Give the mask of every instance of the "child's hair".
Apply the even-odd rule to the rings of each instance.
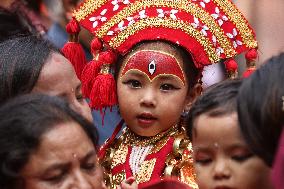
[[[187,122],[187,134],[191,140],[192,138],[192,134],[194,126],[194,122],[196,118],[202,114],[206,114],[212,117],[216,117],[231,114],[235,112],[237,112],[237,104],[236,100],[239,88],[241,86],[242,80],[234,79],[236,80],[226,80],[216,84],[210,87],[199,97],[197,99],[192,106],[189,112],[189,114]]]
[[[284,95],[284,53],[282,53],[278,56],[270,59],[253,74],[250,78],[246,79],[240,89],[238,97],[238,113],[241,131],[244,138],[251,149],[255,153],[265,161],[267,165],[272,166],[278,142],[284,123],[284,99],[283,101]]]
[[[30,94],[28,95],[18,96],[4,104],[0,108],[0,184],[2,189],[14,188],[14,185],[22,180],[19,173],[28,161],[30,156],[39,146],[43,135],[47,132],[52,129],[58,124],[71,122],[75,122],[81,127],[92,142],[96,147],[98,138],[96,128],[81,116],[69,107],[68,103],[58,97],[35,94]]]
[[[163,40],[158,40],[154,41],[143,41],[135,45],[129,53],[124,56],[122,56],[120,55],[116,64],[115,65],[115,73],[114,75],[116,80],[117,80],[119,72],[121,68],[124,57],[141,48],[141,46],[143,46],[149,44],[164,44],[169,46],[178,53],[181,57],[184,65],[183,66],[184,71],[188,82],[189,90],[191,90],[195,85],[198,81],[199,77],[201,76],[200,73],[201,71],[195,67],[192,57],[189,53],[188,51],[187,51],[182,47],[167,41]]]
[[[0,43],[0,104],[4,102],[8,99],[17,95],[29,93],[34,87],[39,77],[41,71],[44,65],[50,57],[51,53],[60,53],[60,51],[54,47],[49,42],[32,35],[26,35],[28,36],[15,37],[4,41]]]

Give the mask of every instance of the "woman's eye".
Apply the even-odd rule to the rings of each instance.
[[[64,177],[64,173],[61,173],[61,174],[49,177],[45,179],[46,181],[54,183],[59,183]]]
[[[202,165],[206,165],[212,162],[212,159],[208,158],[204,158],[206,159],[199,159],[195,160],[195,162]]]
[[[87,171],[91,171],[92,172],[96,170],[96,164],[94,163],[84,163],[86,164],[82,165],[82,169],[83,169]]]
[[[82,94],[80,94],[76,96],[77,100],[80,101],[84,99]]]
[[[160,87],[161,90],[166,91],[171,90],[175,90],[180,89],[171,84],[162,84]]]
[[[142,85],[141,84],[138,80],[129,80],[125,82],[122,83],[128,85],[132,88],[141,88]]]
[[[248,159],[254,155],[250,153],[249,154],[235,155],[232,156],[232,159],[238,162],[242,162]]]

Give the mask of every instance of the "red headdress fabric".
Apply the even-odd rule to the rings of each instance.
[[[124,54],[128,52],[132,46],[141,41],[148,40],[158,40],[160,39],[167,40],[182,46],[190,52],[193,57],[196,67],[200,68],[206,65],[218,62],[221,59],[229,58],[248,50],[257,47],[257,43],[252,29],[244,17],[230,0],[133,0],[87,0],[74,12],[74,16],[81,25],[94,33],[96,37],[100,38],[112,48],[116,49],[119,53]]]
[[[223,59],[230,59],[240,53],[257,48],[257,43],[254,32],[242,14],[230,0],[84,0],[73,14],[74,18],[84,27],[105,43],[105,47],[110,48],[123,55],[129,52],[134,45],[142,41],[151,40],[165,40],[184,47],[192,56],[194,63],[197,68],[203,68],[204,66],[216,63]],[[226,66],[229,72],[236,71],[238,65],[232,61],[227,61]],[[113,83],[111,78],[109,83]]]

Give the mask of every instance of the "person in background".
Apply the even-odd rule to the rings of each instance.
[[[24,35],[26,36],[15,37],[5,40],[0,43],[0,104],[2,104],[9,99],[22,94],[33,93],[42,93],[55,96],[59,96],[67,100],[72,108],[81,114],[90,121],[92,121],[92,117],[90,109],[85,99],[83,98],[81,90],[81,82],[77,77],[71,64],[60,52],[59,50],[54,47],[47,41],[31,35]]]
[[[238,111],[240,126],[242,134],[250,149],[260,157],[269,167],[273,167],[273,179],[276,188],[283,188],[283,139],[280,140],[281,133],[283,132],[284,120],[284,82],[283,78],[284,74],[284,54],[283,52],[276,56],[272,57],[247,79],[244,82],[240,89],[238,96]],[[277,150],[279,148],[278,156],[276,158]]]
[[[226,80],[210,87],[200,96],[192,106],[189,113],[187,129],[187,133],[192,140],[194,167],[197,179],[199,189],[229,188],[248,189],[274,189],[270,178],[271,168],[262,159],[259,155],[252,152],[249,145],[244,138],[241,132],[238,120],[237,107],[237,95],[242,82],[241,80]]]
[[[97,160],[97,152],[96,150],[98,137],[97,132],[92,123],[70,108],[68,103],[59,97],[54,97],[36,94],[29,94],[16,97],[1,105],[0,110],[0,184],[2,189],[20,189],[31,188],[35,189],[68,188],[78,188],[83,189],[87,188],[94,189],[106,189],[103,179],[103,173]]]

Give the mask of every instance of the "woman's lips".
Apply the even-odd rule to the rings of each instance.
[[[137,117],[139,123],[143,125],[150,125],[154,123],[157,119],[157,118],[152,115],[154,114],[148,113],[141,113],[143,114],[139,114]]]

